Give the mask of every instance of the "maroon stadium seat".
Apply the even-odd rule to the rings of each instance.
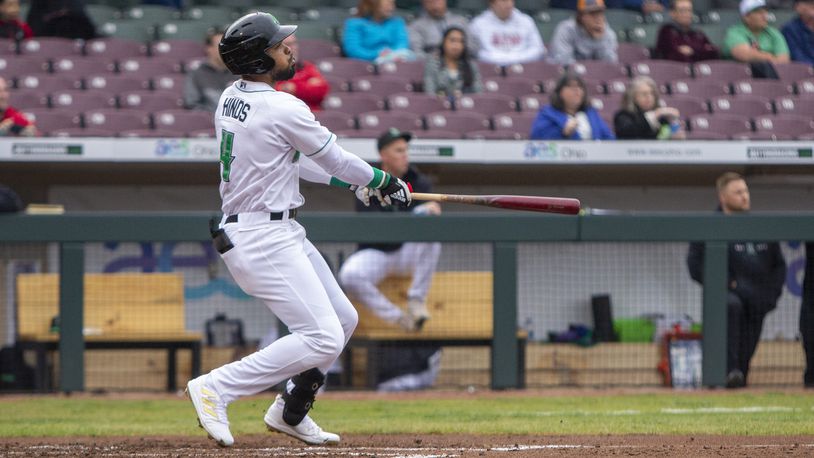
[[[0,56],[0,74],[8,80],[15,79],[29,75],[40,75],[48,73],[49,67],[47,60],[41,58],[36,56],[31,57],[27,56]]]
[[[463,139],[463,133],[454,131],[447,130],[431,129],[426,130],[414,131],[415,138],[422,139],[422,138],[429,139]]]
[[[178,136],[187,136],[190,132],[209,129],[214,129],[214,121],[212,113],[206,111],[184,110],[166,110],[153,113],[153,121],[155,129],[165,129],[177,132]]]
[[[501,77],[505,76],[503,67],[495,64],[480,61],[476,61],[476,62],[481,78]]]
[[[493,140],[519,140],[528,138],[528,133],[524,134],[510,130],[481,130],[469,132],[465,136],[465,138],[470,139]]]
[[[71,55],[78,55],[82,54],[82,47],[83,43],[79,40],[51,37],[35,37],[21,41],[19,48],[20,55],[30,56],[34,56],[46,59],[54,58]]]
[[[776,116],[762,116],[755,119],[755,131],[779,135],[784,135],[796,137],[803,135],[814,133],[814,121],[809,117],[786,115],[780,115]]]
[[[690,129],[695,138],[705,138],[698,135],[719,134],[729,137],[736,133],[752,130],[750,121],[748,117],[744,116],[717,114],[701,114],[690,117]],[[712,139],[716,138],[708,137]]]
[[[123,110],[101,109],[83,112],[84,128],[105,129],[117,132],[133,129],[145,129],[150,127],[150,116],[148,112],[136,110]]]
[[[382,99],[386,99],[388,95],[396,93],[411,92],[415,89],[412,81],[405,77],[393,76],[370,76],[358,77],[352,80],[352,89],[356,92],[365,92],[377,95]]]
[[[333,111],[327,111],[323,110],[314,113],[318,122],[333,132],[351,129],[354,129],[356,124],[355,116],[343,112]]]
[[[731,140],[731,135],[705,130],[701,131],[690,131],[686,133],[686,140]]]
[[[693,74],[696,79],[712,79],[722,82],[728,82],[740,80],[751,77],[751,70],[747,64],[737,62],[721,60],[712,60],[710,61],[702,61],[694,64],[693,69]]]
[[[123,74],[150,75],[156,75],[176,73],[181,73],[183,70],[179,60],[169,57],[165,58],[159,57],[148,58],[144,57],[126,58],[118,61],[118,71]]]
[[[115,137],[116,135],[115,131],[104,129],[86,128],[67,128],[63,129],[59,129],[51,131],[50,135],[54,137]]]
[[[637,43],[631,43],[623,42],[618,44],[618,48],[617,51],[619,62],[625,64],[631,64],[640,61],[650,59],[650,51],[644,46]]]
[[[442,130],[456,132],[459,139],[466,133],[470,131],[489,129],[490,125],[490,121],[489,116],[481,113],[471,112],[463,112],[437,111],[439,112],[430,113],[425,116],[427,128],[429,130]]]
[[[313,62],[322,59],[339,57],[341,55],[341,51],[340,47],[331,41],[320,39],[299,39],[298,43],[299,49],[299,55],[301,59]]]
[[[775,80],[755,79],[743,80],[732,82],[733,93],[739,96],[743,95],[752,96],[760,96],[772,99],[793,94],[794,90],[791,83]]]
[[[814,104],[812,101],[788,96],[790,97],[782,97],[774,100],[775,109],[778,115],[789,115],[814,117]]]
[[[523,95],[534,92],[540,92],[541,88],[538,80],[530,78],[517,77],[505,78],[493,77],[483,79],[483,84],[484,92],[489,92],[498,93],[511,96],[516,98]]]
[[[423,123],[421,119],[413,114],[403,112],[387,111],[374,111],[363,113],[358,116],[359,128],[363,130],[375,130],[380,133],[385,130],[392,127],[406,131],[410,131],[424,128]]]
[[[679,95],[676,96],[666,95],[662,97],[662,99],[665,105],[671,107],[678,109],[682,117],[686,118],[687,117],[699,114],[708,113],[709,111],[706,101],[702,98]]]
[[[404,78],[406,78],[415,83],[423,83],[424,71],[424,61],[413,61],[411,62],[390,62],[378,65],[376,68],[377,73],[382,76],[398,76]]]
[[[505,69],[507,77],[516,77],[516,76],[534,79],[535,80],[556,80],[560,78],[563,73],[562,67],[558,65],[549,63],[545,61],[534,61],[521,64],[513,64],[506,67]]]
[[[80,127],[81,121],[80,115],[72,110],[61,110],[55,109],[51,110],[41,109],[29,109],[22,113],[34,122],[38,130],[44,135],[49,135],[54,131],[63,129]]]
[[[145,80],[143,76],[133,75],[103,74],[90,74],[85,76],[84,81],[84,86],[86,90],[103,90],[108,92],[117,93],[147,89],[149,88],[149,80]]]
[[[730,114],[751,117],[772,114],[773,110],[771,101],[768,98],[755,96],[740,96],[736,97],[728,96],[720,96],[709,100],[713,113]]]
[[[130,129],[118,132],[120,137],[129,138],[169,138],[184,137],[184,135],[180,134],[173,130],[151,129]]]
[[[606,80],[623,77],[628,77],[628,72],[625,64],[603,61],[594,61],[589,60],[585,61],[578,61],[570,66],[570,70],[583,77],[583,78],[602,79]]]
[[[78,112],[82,112],[90,110],[107,109],[112,109],[116,108],[116,94],[104,91],[66,90],[64,91],[55,91],[50,93],[50,100],[51,106],[55,108],[72,109]]]
[[[10,91],[9,105],[21,110],[25,109],[48,108],[49,106],[49,97],[45,91],[38,89],[18,89]]]
[[[191,40],[176,39],[172,40],[164,40],[151,43],[150,48],[150,53],[153,57],[172,58],[176,60],[184,60],[195,57],[205,57],[205,47],[202,40]]]
[[[604,119],[612,119],[616,111],[620,110],[621,98],[615,94],[611,94],[609,95],[598,95],[590,97],[592,107],[597,110]]]
[[[330,94],[323,100],[322,107],[325,111],[334,112],[340,112],[351,115],[357,115],[363,112],[381,110],[385,109],[385,103],[383,99],[376,95],[368,93],[355,93],[357,92],[345,93],[340,92]]]
[[[511,111],[517,109],[517,102],[515,98],[507,95],[496,93],[483,93],[479,94],[464,94],[455,101],[455,110],[460,111],[478,112],[490,116],[500,113]]]
[[[513,113],[509,112],[493,116],[494,129],[507,131],[515,133],[519,135],[521,139],[527,139],[531,130],[531,126],[537,114],[524,112],[518,113]]]
[[[185,76],[178,74],[164,74],[166,75],[153,76],[151,82],[151,86],[153,90],[161,90],[172,91],[182,95],[185,83]]]
[[[729,90],[729,84],[726,82],[710,79],[708,80],[686,80],[674,81],[669,85],[671,95],[683,95],[697,97],[707,99],[723,95],[727,95]]]
[[[121,59],[135,57],[139,57],[147,54],[148,50],[147,46],[137,41],[128,39],[120,38],[110,37],[108,38],[94,39],[86,42],[84,48],[84,53],[89,56],[103,56],[117,59]]]
[[[83,76],[96,73],[114,73],[116,70],[116,63],[114,59],[104,57],[65,56],[67,57],[56,58],[52,60],[51,68],[54,73]]]
[[[335,132],[336,135],[341,138],[363,138],[374,139],[381,135],[382,130],[376,129],[349,129]]]
[[[768,132],[757,132],[747,131],[732,135],[732,140],[742,141],[755,140],[778,141],[790,141],[795,139],[794,135],[780,134],[776,134]]]
[[[537,113],[538,110],[544,106],[549,103],[550,96],[546,95],[537,93],[532,93],[519,97],[519,107],[521,111],[526,112]]]
[[[642,61],[630,64],[631,77],[640,76],[648,76],[655,80],[658,84],[662,84],[679,79],[691,78],[691,67],[687,64],[678,62],[663,60],[650,60],[648,61]]]
[[[432,95],[413,93],[399,93],[390,95],[387,99],[387,105],[389,110],[404,113],[410,113],[419,115],[423,115],[432,112],[451,109],[451,105],[446,99],[442,100],[436,96]]]
[[[794,82],[814,77],[814,69],[809,63],[795,62],[790,62],[786,64],[773,64],[773,65],[781,80],[787,82]]]
[[[330,75],[336,77],[340,77],[346,80],[352,80],[356,77],[366,76],[374,73],[374,66],[369,62],[361,60],[345,58],[329,58],[319,60],[316,64],[318,68],[323,75]]]
[[[330,75],[323,75],[323,76],[328,84],[330,92],[346,92],[350,90],[351,86],[349,82],[346,78]]]
[[[119,94],[118,99],[118,104],[121,109],[137,109],[151,112],[183,108],[183,98],[174,91],[156,91],[143,90],[139,91],[130,91]]]
[[[33,74],[19,77],[16,81],[16,87],[20,89],[27,89],[47,91],[78,89],[82,88],[82,80],[76,77],[69,75],[39,74]]]
[[[630,82],[629,78],[614,78],[616,79],[607,80],[605,85],[607,94],[615,94],[619,97],[621,97],[621,94],[625,93]]]

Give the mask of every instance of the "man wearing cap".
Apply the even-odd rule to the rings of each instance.
[[[607,23],[605,17],[605,5],[604,0],[578,0],[576,17],[562,21],[555,29],[551,42],[551,51],[549,60],[553,63],[561,65],[569,65],[581,60],[599,60],[613,62],[618,62],[618,43],[616,35]]]
[[[401,243],[374,244],[370,243],[360,244],[358,251],[349,257],[340,269],[339,280],[346,292],[367,307],[381,319],[398,325],[408,331],[419,331],[429,316],[425,303],[426,297],[440,255],[441,243],[407,242]],[[431,192],[430,180],[409,165],[408,144],[412,137],[410,133],[391,128],[379,136],[377,146],[381,161],[381,169],[411,184],[414,192]],[[412,275],[412,282],[408,292],[408,309],[404,311],[387,299],[377,287],[378,283],[389,275]],[[398,211],[410,211],[418,215],[437,215],[441,213],[440,205],[432,201],[407,209],[392,205],[382,206],[377,199],[370,199],[370,206],[356,205],[357,211],[393,212]]]
[[[794,8],[798,16],[783,26],[782,33],[787,43],[790,53],[790,57],[792,61],[805,63],[814,66],[814,0],[795,0],[794,4]]]
[[[727,31],[724,42],[724,55],[738,61],[751,64],[754,76],[771,76],[769,75],[758,75],[756,69],[761,68],[759,64],[781,64],[789,62],[789,49],[785,39],[779,30],[768,25],[768,13],[765,0],[742,0],[739,9],[742,19],[742,23],[731,26]]]

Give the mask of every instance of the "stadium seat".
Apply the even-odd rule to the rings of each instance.
[[[673,81],[669,86],[670,93],[674,95],[685,95],[709,99],[714,97],[728,94],[730,85],[726,82],[710,79],[704,80],[685,80]]]
[[[343,130],[334,132],[338,137],[343,138],[363,138],[374,139],[381,135],[383,129],[365,129],[361,130],[353,129]]]
[[[481,78],[501,77],[505,76],[504,71],[505,73],[504,67],[491,63],[480,61],[475,61]]]
[[[797,92],[798,96],[805,98],[814,98],[814,78],[802,80],[796,82]]]
[[[153,57],[172,58],[176,60],[185,60],[191,58],[199,57],[204,58],[206,54],[204,44],[202,39],[198,40],[192,40],[174,39],[172,40],[165,40],[152,42],[150,46],[150,53]]]
[[[316,64],[319,70],[325,75],[329,75],[343,78],[347,80],[352,80],[357,77],[362,77],[374,74],[374,66],[369,62],[361,60],[345,58],[331,58],[329,59],[321,59]]]
[[[743,95],[750,96],[759,96],[771,98],[775,98],[794,94],[794,90],[793,85],[787,82],[776,80],[768,80],[762,79],[758,80],[752,79],[732,82],[733,93],[739,96]]]
[[[699,24],[695,26],[695,27],[706,35],[710,42],[719,48],[723,47],[726,34],[727,30],[727,26],[719,24]]]
[[[9,104],[19,110],[32,109],[47,109],[49,106],[49,97],[44,91],[37,89],[16,89],[9,92]]]
[[[617,63],[601,61],[579,61],[571,65],[569,69],[584,78],[608,80],[611,79],[629,76],[625,65]]]
[[[302,11],[298,16],[299,22],[312,21],[335,27],[342,27],[347,19],[353,16],[349,8],[326,6],[321,5],[314,8],[309,8]]]
[[[389,111],[373,111],[364,113],[358,116],[359,126],[360,130],[373,130],[380,132],[391,127],[406,131],[410,131],[418,129],[423,129],[423,122],[421,118],[409,113]],[[378,132],[373,138],[378,137]]]
[[[134,6],[125,10],[124,15],[126,19],[143,21],[153,23],[160,23],[172,18],[179,18],[180,14],[177,9],[161,5],[144,4],[142,5]]]
[[[501,130],[516,133],[520,139],[527,139],[531,130],[531,126],[537,114],[521,112],[522,113],[505,113],[497,115],[493,117],[493,125],[495,130]]]
[[[723,141],[730,140],[732,136],[727,134],[705,130],[701,130],[697,131],[692,131],[686,132],[686,140],[718,140]]]
[[[368,93],[345,93],[339,92],[330,94],[323,99],[322,108],[326,111],[331,111],[344,113],[354,116],[364,112],[371,111],[382,110],[386,109],[384,99],[376,95]]]
[[[127,91],[134,91],[138,90],[149,89],[149,80],[145,80],[144,77],[133,75],[103,74],[89,74],[84,79],[84,88],[87,90],[104,90],[113,93],[121,93]]]
[[[40,132],[44,135],[48,136],[55,130],[80,127],[81,122],[80,115],[71,110],[30,109],[23,111],[24,115],[33,121]]]
[[[85,7],[85,11],[95,24],[99,24],[119,19],[122,17],[121,11],[117,8],[110,5],[102,4],[87,4]]]
[[[136,109],[151,112],[166,110],[179,109],[183,109],[183,98],[174,91],[156,91],[143,90],[139,91],[131,91],[120,93],[118,97],[118,104],[120,109]]]
[[[425,116],[427,130],[436,130],[449,131],[457,133],[458,138],[462,138],[464,134],[470,131],[489,129],[491,125],[489,117],[485,114],[472,112],[461,112],[440,111],[431,113]]]
[[[13,79],[22,77],[28,75],[42,75],[48,73],[49,67],[47,60],[38,57],[18,56],[0,56],[0,75],[7,79]]]
[[[814,141],[814,133],[810,133],[810,134],[799,135],[795,138],[797,138],[797,140],[808,141]]]
[[[814,133],[814,120],[809,117],[786,115],[780,115],[776,116],[762,116],[754,119],[755,131],[779,135],[786,135],[796,137],[803,135]]]
[[[109,38],[94,39],[86,42],[84,48],[84,53],[89,56],[93,56],[97,55],[120,59],[132,57],[139,57],[147,54],[148,48],[146,45],[136,40],[125,38],[107,37]]]
[[[796,12],[792,8],[784,9],[776,8],[769,11],[768,17],[770,25],[779,29],[780,29],[788,22],[796,18],[797,16]]]
[[[376,68],[376,72],[381,76],[396,76],[406,78],[415,83],[423,84],[424,70],[425,65],[423,61],[413,61],[411,62],[390,62],[379,65]]]
[[[165,129],[177,132],[178,136],[185,136],[194,131],[209,129],[212,130],[214,126],[213,114],[207,111],[183,110],[166,110],[153,113],[153,120],[155,129]]]
[[[796,139],[793,135],[783,134],[778,134],[767,132],[755,132],[747,131],[732,135],[732,140],[741,141],[759,140],[774,141],[791,141]]]
[[[614,95],[599,95],[590,97],[591,106],[599,112],[601,117],[606,120],[612,120],[615,113],[620,109],[621,99],[618,95],[612,94]]]
[[[690,129],[693,133],[694,138],[715,138],[702,136],[713,133],[724,135],[728,137],[736,133],[752,130],[751,123],[748,117],[744,116],[717,114],[701,114],[690,117]]]
[[[626,92],[628,86],[631,81],[627,78],[616,78],[614,79],[610,79],[605,82],[606,93],[620,95]]]
[[[183,13],[183,19],[190,21],[196,21],[211,24],[223,24],[231,22],[239,17],[239,13],[232,7],[213,4],[211,5],[197,5],[186,9]]]
[[[518,98],[520,111],[524,112],[537,113],[539,109],[548,104],[550,98],[549,96],[537,93],[530,93],[522,96]]]
[[[329,24],[320,22],[298,22],[297,37],[300,39],[316,39],[327,40],[333,42],[338,42],[337,29]]]
[[[17,44],[14,40],[5,38],[0,38],[0,56],[17,55]]]
[[[661,26],[660,24],[640,24],[627,29],[627,41],[630,42],[642,45],[649,49],[655,47],[658,33]],[[623,29],[614,28],[614,30],[619,31]]]
[[[618,50],[617,50],[619,62],[623,64],[631,64],[640,61],[650,59],[650,52],[648,48],[638,43],[631,43],[623,42],[618,44]]]
[[[137,110],[126,110],[100,109],[86,111],[83,115],[83,124],[85,128],[105,129],[117,132],[130,129],[146,129],[150,127],[150,116],[148,112]]]
[[[706,100],[698,97],[692,97],[681,95],[672,96],[668,95],[661,98],[667,106],[675,108],[681,113],[681,117],[684,118],[701,114],[709,113]]]
[[[384,100],[388,95],[396,93],[411,92],[414,90],[414,85],[409,79],[395,76],[371,76],[358,77],[352,81],[352,90],[355,92],[365,92],[375,95]]]
[[[170,74],[168,75],[163,75],[155,76],[151,79],[150,86],[153,90],[162,90],[173,91],[180,94],[182,94],[185,83],[185,76],[178,74]]]
[[[636,11],[612,8],[605,10],[605,16],[607,24],[614,30],[629,28],[635,25],[644,23],[644,17]]]
[[[505,67],[506,77],[516,77],[516,76],[533,79],[538,81],[543,80],[558,80],[564,72],[561,66],[549,63],[545,61],[535,61],[522,64],[515,64]],[[487,76],[482,73],[482,77]]]
[[[55,91],[50,93],[50,103],[53,108],[72,109],[78,112],[83,112],[91,110],[106,109],[112,109],[116,108],[116,98],[114,94],[106,91],[64,90],[66,91]]]
[[[781,80],[787,82],[794,82],[810,78],[814,78],[814,67],[806,63],[795,62],[791,62],[786,64],[773,64],[773,65]]]
[[[814,117],[814,105],[811,101],[790,96],[786,97],[782,97],[774,100],[774,104],[775,110],[778,115],[790,115],[799,116]]]
[[[729,114],[733,114],[742,116],[753,117],[764,115],[769,115],[773,113],[772,103],[768,98],[757,96],[740,96],[736,97],[726,96],[719,96],[710,100],[710,105],[713,113]]]
[[[486,78],[482,79],[484,92],[489,93],[497,93],[507,95],[516,98],[523,95],[534,92],[541,92],[541,85],[536,79],[516,77],[507,78],[491,78]]]
[[[82,86],[82,80],[70,75],[46,74],[33,74],[19,77],[16,80],[16,88],[21,89],[35,89],[45,91],[80,89]]]
[[[140,58],[127,58],[118,61],[118,71],[123,74],[146,75],[157,75],[175,73],[182,73],[182,67],[179,61],[170,57],[166,58],[154,57],[150,58],[142,57]]]
[[[53,72],[59,74],[73,75],[79,77],[94,73],[101,72],[115,73],[116,69],[116,62],[112,58],[106,57],[95,57],[69,56],[52,60],[51,67]]]
[[[188,138],[214,138],[216,137],[214,129],[209,128],[207,129],[193,130],[186,133]]]
[[[329,86],[331,92],[347,92],[351,90],[351,85],[349,81],[345,78],[331,75],[323,75]],[[367,78],[366,76],[362,78]]]
[[[664,60],[649,60],[647,61],[641,61],[630,64],[631,77],[640,76],[648,76],[655,80],[658,84],[664,84],[677,79],[684,79],[692,77],[690,66],[684,63]]]
[[[426,129],[428,130],[413,131],[415,138],[420,139],[450,139],[450,140],[463,138],[463,133],[454,131],[447,130],[433,129]]]
[[[336,111],[327,111],[323,110],[314,113],[317,121],[334,133],[343,130],[354,129],[356,125],[355,117],[349,114]]]
[[[111,21],[103,23],[98,27],[98,31],[105,36],[132,40],[143,43],[147,42],[155,38],[154,25],[140,21],[126,20],[121,21]]]
[[[434,95],[419,94],[413,93],[398,93],[390,95],[387,99],[387,110],[418,115],[422,115],[436,111],[451,110],[451,103],[445,99],[441,99]]]
[[[74,128],[57,129],[50,132],[50,136],[55,137],[116,137],[116,132],[105,129],[87,128],[89,129],[76,127]]]
[[[498,93],[482,93],[480,94],[465,94],[456,99],[455,104],[455,110],[481,113],[489,116],[514,110],[517,110],[518,106],[517,100],[513,97]]]
[[[221,28],[208,22],[202,21],[163,21],[156,26],[156,34],[158,39],[167,41],[178,40],[198,41],[203,47],[203,42],[209,31],[215,28]]]
[[[74,40],[62,38],[42,37],[36,37],[21,41],[19,48],[19,53],[24,56],[34,56],[45,59],[74,55],[81,55],[83,43],[81,40]]]
[[[722,82],[729,82],[751,78],[751,71],[748,65],[739,62],[718,60],[719,61],[701,61],[693,65],[693,74],[696,79],[712,79]]]
[[[466,133],[464,137],[468,139],[491,140],[520,140],[528,138],[528,132],[524,135],[518,132],[515,132],[511,130],[479,130]]]
[[[341,50],[338,45],[330,41],[323,39],[298,39],[299,53],[300,58],[305,61],[317,61],[322,59],[335,58],[339,57],[341,54]]]
[[[534,15],[535,19],[541,22],[557,24],[563,21],[575,17],[575,11],[569,9],[549,8],[547,9],[543,9]],[[480,13],[484,8],[485,3],[481,0],[468,0],[472,3],[478,5],[475,13]],[[459,7],[462,0],[458,0]]]

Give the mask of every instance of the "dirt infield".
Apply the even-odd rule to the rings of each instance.
[[[221,449],[204,437],[194,438],[186,436],[173,437],[67,438],[33,438],[0,440],[0,456],[19,457],[89,456],[96,457],[244,457],[257,456],[337,457],[344,456],[367,457],[503,457],[512,458],[539,457],[626,456],[659,457],[675,456],[690,457],[767,457],[771,456],[798,457],[814,455],[814,437],[741,437],[719,436],[498,436],[450,435],[390,435],[384,436],[352,435],[344,436],[340,447],[307,447],[294,440],[279,434],[241,436],[233,448]]]

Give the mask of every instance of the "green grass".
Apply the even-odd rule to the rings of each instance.
[[[561,434],[713,434],[736,435],[787,435],[814,434],[814,396],[797,393],[665,394],[538,397],[510,395],[456,396],[452,399],[425,399],[420,397],[404,400],[384,399],[362,400],[321,399],[312,415],[325,429],[347,433],[375,434],[386,433]],[[191,404],[185,399],[140,400],[99,398],[31,397],[0,400],[0,437],[42,436],[175,435],[199,434]],[[262,417],[271,397],[239,400],[228,408],[233,434],[263,433]]]

